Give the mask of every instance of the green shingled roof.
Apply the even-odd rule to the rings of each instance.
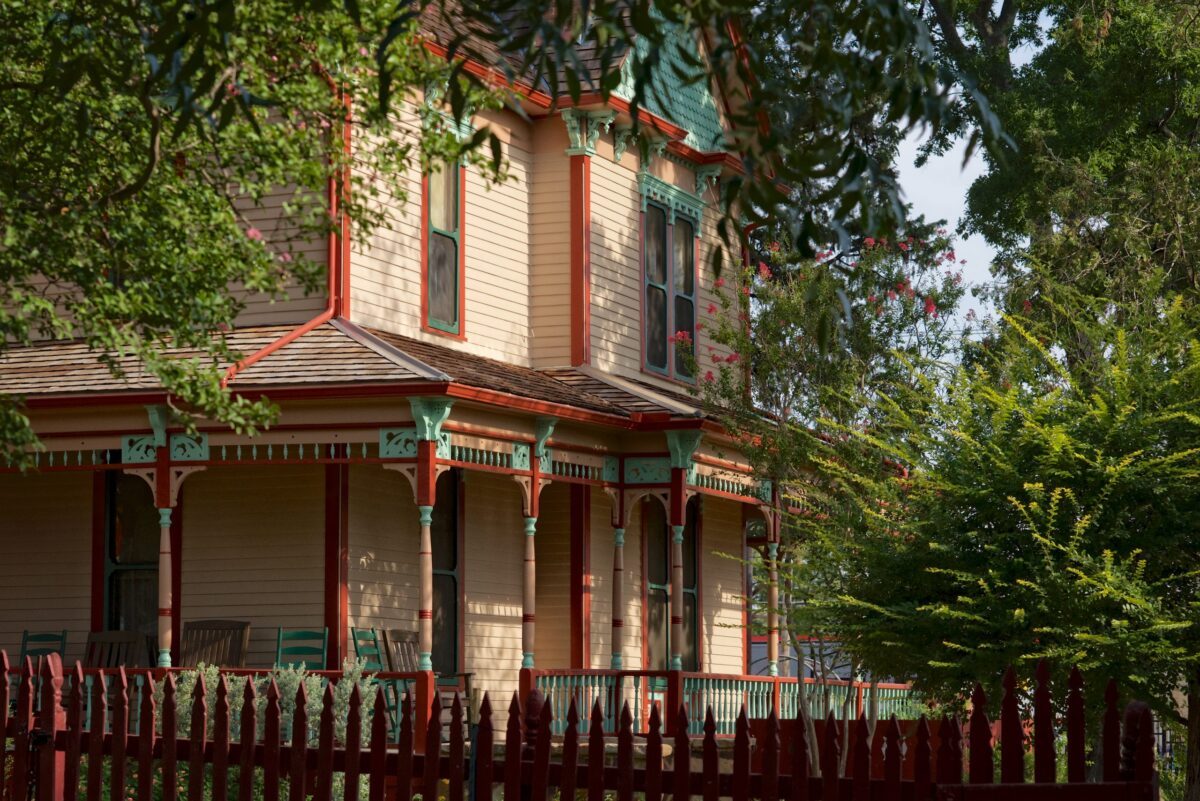
[[[696,41],[689,33],[678,26],[671,24],[656,76],[659,86],[649,92],[643,103],[643,108],[687,130],[684,143],[698,150],[707,152],[724,150],[725,137],[716,104],[706,76],[692,82],[681,79],[678,74],[694,71],[695,67],[687,62],[682,53],[696,51]],[[622,64],[622,81],[614,94],[627,101],[634,95],[634,81],[631,70],[634,57],[645,57],[650,46],[644,39],[636,38],[632,54]],[[652,14],[663,26],[670,25],[653,9]]]

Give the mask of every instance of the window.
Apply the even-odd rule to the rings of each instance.
[[[423,306],[424,326],[428,329],[453,335],[462,335],[462,290],[463,266],[461,232],[461,194],[462,170],[458,164],[438,166],[425,177],[425,197],[427,222]]]
[[[671,556],[672,533],[663,505],[654,500],[644,503],[644,533],[646,545],[646,636],[649,670],[669,670],[671,650],[670,602]],[[682,661],[683,669],[690,671],[699,670],[697,523],[698,500],[694,499],[688,503],[683,545],[683,633]]]
[[[439,476],[431,526],[433,565],[433,640],[432,663],[435,672],[441,674],[457,673],[459,668],[460,572],[459,537],[459,478],[457,469],[451,469]]]
[[[140,632],[154,638],[157,634],[158,582],[158,554],[160,542],[159,516],[150,487],[139,477],[111,470],[106,477],[105,624],[109,630]]]
[[[645,362],[648,369],[690,381],[695,376],[686,356],[686,344],[695,341],[696,296],[695,263],[695,223],[677,214],[671,223],[664,208],[647,202],[644,217],[643,251],[645,288],[644,301],[644,326]]]

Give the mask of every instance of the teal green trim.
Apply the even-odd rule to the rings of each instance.
[[[677,544],[682,544],[684,540],[684,536],[685,526],[680,525],[671,526],[673,534],[673,542]]]
[[[408,398],[415,423],[417,438],[422,441],[432,441],[438,439],[441,434],[441,427],[448,418],[453,405],[453,400],[445,398],[416,396]]]
[[[386,459],[399,458],[415,458],[417,453],[417,437],[415,428],[380,428],[379,433],[379,456]]]
[[[705,203],[701,198],[654,176],[642,170],[638,176],[639,190],[642,196],[641,207],[643,213],[650,202],[658,203],[668,211],[668,222],[673,224],[677,213],[688,217],[698,225],[702,219]]]
[[[778,555],[778,550],[779,544],[776,542],[769,542],[767,548],[768,546],[768,554],[771,559],[776,559]]]
[[[666,457],[631,457],[625,459],[624,468],[624,483],[632,485],[659,484],[666,484],[670,482],[670,460]]]
[[[207,461],[210,455],[208,433],[199,433],[195,435],[183,434],[174,434],[170,436],[170,457],[172,461],[180,462],[193,461]]]
[[[126,435],[121,437],[121,462],[125,464],[138,464],[153,463],[156,458],[156,450],[155,439],[153,435]]]
[[[461,194],[461,165],[457,162],[451,164],[443,165],[443,169],[450,170],[453,174],[453,198],[449,201],[454,209],[454,230],[445,230],[433,225],[433,213],[427,214],[428,226],[427,243],[435,233],[454,242],[454,295],[453,300],[454,320],[442,320],[433,316],[431,309],[432,305],[426,296],[426,310],[424,323],[428,326],[444,332],[456,335],[461,333],[462,322],[460,312],[463,287],[459,284],[463,277],[461,267],[463,258],[461,236],[462,199]],[[423,266],[425,273],[425,291],[427,295],[432,284],[429,273],[428,252],[431,248],[427,246],[426,262]]]
[[[169,414],[168,408],[162,404],[156,404],[154,405],[146,405],[146,409],[153,433],[154,443],[156,447],[163,447],[167,445],[167,438],[166,431]]]
[[[678,429],[665,432],[670,456],[670,465],[674,468],[689,469],[692,464],[692,458],[703,436],[703,432],[697,429]]]
[[[520,443],[514,443],[512,449],[512,469],[527,471],[531,469],[531,465],[530,448],[528,444]]]
[[[432,523],[433,506],[421,505],[423,506],[418,506],[419,518],[419,524],[422,526],[430,526]]]
[[[158,508],[159,516],[159,524],[160,528],[169,528],[171,524],[172,508]]]
[[[678,671],[682,670],[682,655],[676,651],[671,657],[669,670]]]
[[[718,165],[705,165],[694,168],[695,182],[695,195],[702,196],[709,182],[717,186],[724,167]]]
[[[633,139],[632,126],[625,125],[616,127],[614,133],[614,162],[620,162]]]
[[[432,660],[432,656],[430,652],[420,652],[418,659],[418,671],[433,671]]]
[[[622,670],[623,667],[622,655],[619,650],[613,653],[610,660],[610,670]]]
[[[540,416],[535,419],[536,453],[539,459],[541,472],[552,473],[552,453],[545,445],[553,432],[558,418],[547,416]]]
[[[778,664],[778,660],[770,660],[768,667],[768,675],[774,677],[779,676]]]
[[[531,652],[524,652],[521,667],[524,669],[530,669],[534,668],[534,654]]]
[[[614,546],[619,547],[624,547],[625,543],[625,528],[614,528]]]
[[[595,147],[602,129],[607,131],[616,117],[616,113],[612,111],[588,112],[575,109],[566,109],[561,113],[567,129],[570,145],[565,151],[567,155],[585,155],[590,156],[595,154]]]
[[[764,480],[759,483],[758,488],[757,497],[765,503],[769,503],[772,501],[773,493],[773,482],[769,480]]]
[[[160,668],[168,668],[172,666],[170,650],[168,649],[159,649],[158,653],[157,666]]]
[[[614,456],[605,456],[602,477],[603,482],[616,483],[620,481],[620,459]]]
[[[524,527],[525,535],[531,537],[536,536],[537,517],[528,517],[524,519],[525,524]]]

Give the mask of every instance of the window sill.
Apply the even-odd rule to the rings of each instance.
[[[452,333],[424,323],[421,327],[422,332],[436,335],[443,338],[463,342],[467,341],[467,337],[465,333]]]

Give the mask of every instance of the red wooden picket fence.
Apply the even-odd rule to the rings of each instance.
[[[665,737],[657,706],[652,709],[646,736],[635,737],[628,705],[622,710],[616,738],[607,737],[599,703],[584,722],[572,704],[563,736],[553,735],[551,707],[535,689],[522,707],[515,692],[503,728],[486,695],[470,740],[465,733],[461,701],[455,696],[444,729],[439,695],[432,696],[428,727],[415,732],[407,702],[396,742],[391,742],[385,696],[381,687],[371,703],[355,685],[349,697],[343,738],[336,740],[334,688],[326,685],[319,719],[308,720],[305,687],[300,685],[290,726],[283,724],[278,686],[270,679],[260,727],[254,682],[247,682],[240,718],[241,741],[232,742],[229,698],[223,676],[214,692],[199,681],[191,699],[177,697],[174,674],[164,676],[158,705],[152,675],[135,708],[124,669],[111,684],[92,682],[91,725],[85,731],[83,670],[76,664],[64,699],[62,664],[56,655],[42,660],[39,676],[28,659],[22,667],[14,713],[10,713],[8,685],[0,689],[0,719],[11,747],[0,767],[3,801],[101,801],[229,801],[332,800],[410,801],[416,792],[426,799],[491,801],[498,786],[506,799],[572,799],[585,792],[589,801],[633,801],[635,792],[648,801],[730,798],[734,801],[932,801],[936,799],[1055,799],[1156,801],[1153,719],[1146,704],[1129,703],[1121,723],[1115,683],[1108,686],[1099,747],[1098,781],[1089,782],[1082,683],[1077,671],[1072,671],[1065,713],[1067,783],[1057,783],[1055,718],[1046,665],[1039,668],[1032,708],[1033,782],[1025,782],[1026,722],[1020,714],[1016,676],[1010,670],[1001,707],[999,784],[994,769],[993,730],[982,689],[976,689],[965,739],[957,719],[942,717],[936,736],[924,716],[917,723],[907,756],[898,720],[882,721],[882,750],[873,747],[865,717],[855,723],[846,773],[840,771],[841,725],[831,714],[821,729],[818,773],[811,770],[803,720],[780,721],[772,711],[755,738],[747,715],[739,716],[731,750],[718,738],[711,710],[706,717],[703,736],[690,735],[686,708],[679,708],[671,737]],[[192,710],[188,737],[180,737],[177,724],[183,704]]]

